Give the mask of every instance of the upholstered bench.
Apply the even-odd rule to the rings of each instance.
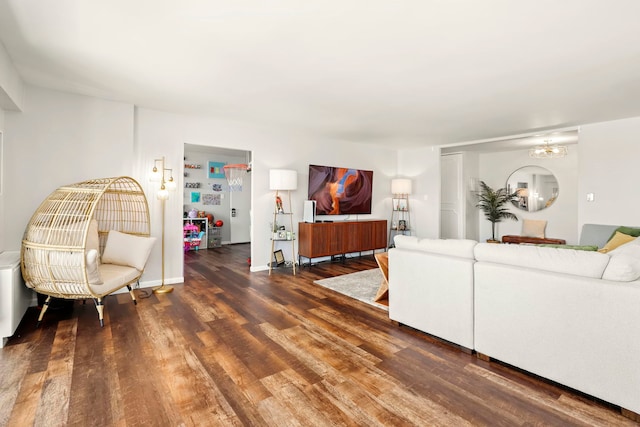
[[[502,243],[518,244],[522,243],[537,244],[559,244],[563,245],[567,243],[564,239],[546,238],[530,237],[526,236],[512,235],[506,235],[502,237]]]

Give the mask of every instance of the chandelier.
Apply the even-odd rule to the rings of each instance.
[[[568,152],[567,146],[555,145],[551,145],[551,140],[545,140],[545,144],[534,147],[529,150],[529,156],[535,158],[555,158],[564,157]]]

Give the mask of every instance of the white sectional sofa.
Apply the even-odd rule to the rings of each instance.
[[[459,241],[416,239],[396,239],[396,248],[389,251],[389,315],[391,319],[473,350],[479,353],[557,382],[640,414],[640,238],[608,254],[567,249],[519,245],[504,245]],[[584,225],[580,244],[603,245],[616,226]],[[469,245],[474,252],[469,256]]]
[[[414,236],[403,236],[399,235],[394,238],[396,249],[389,250],[389,315],[391,319],[462,346],[470,350],[474,348],[473,335],[473,266],[475,262],[473,250],[477,242],[472,240],[451,240],[419,239]]]

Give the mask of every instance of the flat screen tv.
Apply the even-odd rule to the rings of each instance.
[[[339,215],[362,214],[371,214],[372,198],[372,187],[373,171],[345,168],[309,165],[309,174],[308,199],[316,201],[316,215]]]

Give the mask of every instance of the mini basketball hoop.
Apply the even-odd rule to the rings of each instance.
[[[223,166],[223,170],[226,178],[229,185],[230,191],[242,191],[243,177],[247,173],[248,165],[246,164],[229,164]]]

